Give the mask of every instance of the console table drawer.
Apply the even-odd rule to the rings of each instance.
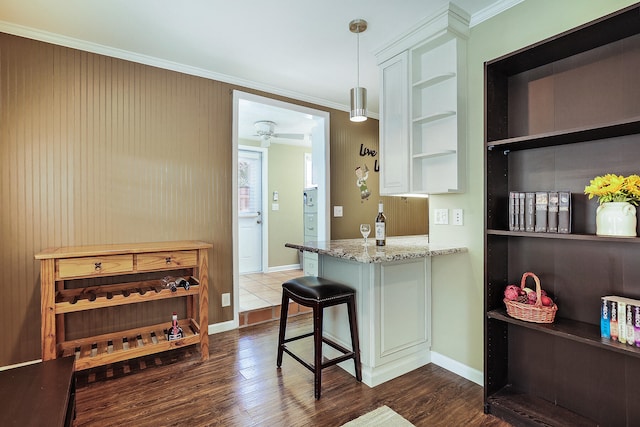
[[[125,255],[114,255],[94,257],[87,257],[60,259],[57,261],[58,271],[58,278],[63,279],[67,278],[82,277],[99,276],[124,273],[133,272],[133,257],[130,253]]]
[[[193,250],[189,251],[181,251],[159,252],[137,255],[137,271],[150,271],[171,268],[171,269],[193,267],[197,266],[197,251]]]

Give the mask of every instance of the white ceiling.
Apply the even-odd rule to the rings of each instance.
[[[378,109],[379,80],[375,52],[446,6],[446,0],[321,0],[314,3],[298,0],[70,0],[0,0],[0,31],[216,79],[342,110],[348,111],[350,88],[356,86],[357,74],[356,69],[357,36],[349,31],[348,25],[351,20],[361,18],[368,21],[368,29],[360,35],[360,85],[368,89],[368,106],[371,117],[377,117]],[[523,0],[455,0],[456,5],[470,13],[472,25],[498,13]]]

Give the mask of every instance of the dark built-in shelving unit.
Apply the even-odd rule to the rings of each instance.
[[[587,24],[485,63],[485,160],[486,182],[485,261],[485,410],[517,425],[573,425],[632,426],[640,424],[640,348],[601,339],[599,327],[600,298],[605,295],[619,295],[640,299],[640,238],[599,237],[595,235],[596,200],[590,200],[582,193],[593,177],[607,173],[626,175],[640,172],[640,3]],[[508,228],[508,197],[510,191],[535,191],[552,189],[572,191],[572,234],[513,232]],[[508,283],[520,283],[521,274],[530,270],[540,277],[543,288],[555,295],[559,309],[554,323],[549,325],[526,322],[507,316],[503,301],[503,290]]]

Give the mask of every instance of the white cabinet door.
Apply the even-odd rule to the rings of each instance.
[[[387,195],[409,193],[409,124],[408,101],[408,52],[403,52],[380,65],[381,76],[380,117],[380,141],[379,145],[380,157],[380,195]]]

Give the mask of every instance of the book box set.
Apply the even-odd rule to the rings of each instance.
[[[616,296],[605,296],[601,298],[601,338],[608,339],[633,346],[640,347],[640,300],[633,299]]]
[[[541,232],[546,233],[571,233],[571,193],[568,191],[543,191],[529,192],[511,191],[509,194],[509,231]]]

